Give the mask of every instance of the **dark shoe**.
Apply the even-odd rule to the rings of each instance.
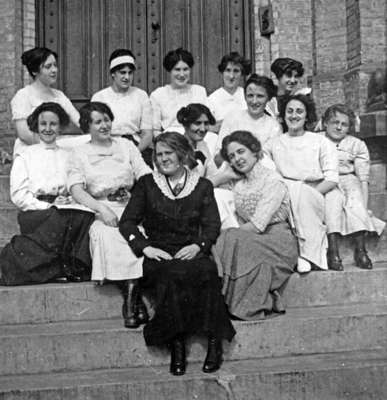
[[[206,357],[203,366],[202,371],[206,373],[211,373],[216,371],[220,368],[222,361],[222,355],[223,353],[222,348],[222,344],[220,340],[215,338],[208,338],[208,348]]]
[[[170,371],[172,374],[177,376],[184,375],[186,370],[185,344],[183,337],[177,336],[171,343],[171,354]]]
[[[141,293],[138,293],[137,297],[136,308],[136,313],[137,319],[139,324],[145,324],[148,322],[149,318],[149,317],[146,306],[143,301],[142,298]]]
[[[123,290],[123,300],[122,313],[124,321],[124,327],[132,329],[139,327],[139,322],[136,315],[135,305],[136,299],[137,289],[135,283],[129,281],[124,283]]]
[[[57,277],[50,280],[49,283],[68,283],[69,281],[67,277],[65,276],[59,276],[61,277]]]
[[[339,256],[332,256],[328,253],[327,257],[328,267],[330,270],[339,271],[344,271],[344,268],[342,264],[342,261]]]
[[[366,250],[357,250],[356,248],[355,253],[355,257],[354,255],[355,262],[358,267],[362,269],[367,269],[369,270],[373,268],[372,263],[372,262],[368,256]]]
[[[82,282],[84,279],[79,274],[75,272],[75,268],[67,264],[63,264],[63,270],[68,281],[71,282]]]
[[[283,305],[280,293],[276,290],[275,289],[272,293],[273,300],[273,304],[272,308],[273,312],[281,314],[285,314],[286,313],[285,306]]]

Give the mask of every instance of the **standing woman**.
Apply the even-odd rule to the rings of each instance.
[[[188,161],[193,158],[191,147],[184,136],[175,132],[166,132],[155,138],[154,160],[158,170],[141,178],[133,191],[131,199],[120,220],[120,230],[135,254],[139,257],[144,256],[144,269],[143,286],[152,291],[155,303],[155,315],[144,328],[146,345],[170,345],[171,353],[170,372],[175,375],[184,375],[186,366],[185,355],[185,337],[189,334],[199,334],[208,336],[208,351],[203,367],[204,372],[213,372],[220,368],[222,357],[222,339],[232,340],[235,332],[229,319],[223,299],[216,266],[209,257],[210,250],[219,233],[220,221],[211,183],[186,167]],[[139,223],[143,226],[146,236],[138,229]]]
[[[11,242],[5,246],[0,255],[1,284],[14,285],[41,283],[59,279],[63,282],[67,280],[79,281],[89,277],[91,266],[89,247],[89,228],[94,219],[94,213],[68,208],[61,210],[61,206],[69,206],[70,200],[66,182],[69,157],[68,151],[57,146],[56,139],[60,132],[69,122],[69,117],[59,104],[50,102],[40,104],[27,119],[28,129],[39,137],[40,142],[27,147],[22,153],[15,156],[10,178],[11,199],[20,211],[18,217],[21,234],[13,237]]]
[[[152,131],[152,110],[149,98],[145,91],[133,86],[134,73],[136,69],[135,57],[131,51],[126,49],[117,49],[112,52],[109,59],[109,69],[112,80],[111,86],[95,93],[91,100],[107,104],[113,112],[114,118],[112,125],[112,135],[125,137],[134,142],[147,162],[151,163],[151,157],[152,151],[150,148],[153,136]]]
[[[233,113],[238,110],[245,110],[247,107],[244,94],[243,86],[245,77],[251,73],[251,62],[243,57],[237,52],[232,52],[222,57],[220,64],[218,66],[218,71],[222,74],[223,86],[214,91],[208,98],[209,107],[216,120],[216,126],[211,127],[211,131],[218,132],[224,119],[228,114]]]
[[[327,138],[322,135],[307,131],[306,126],[309,120],[310,112],[310,104],[308,98],[302,95],[296,95],[289,98],[285,105],[283,117],[287,127],[287,132],[272,141],[268,150],[272,157],[277,169],[285,179],[289,190],[299,247],[298,271],[302,273],[311,271],[312,264],[319,268],[324,270],[328,269],[326,256],[327,242],[325,219],[325,209],[328,214],[331,210],[325,207],[325,195],[337,186],[339,180],[338,173],[338,162],[335,147]]]
[[[19,90],[11,100],[12,119],[15,123],[17,138],[15,143],[14,152],[16,154],[24,149],[29,145],[39,142],[39,135],[31,131],[27,123],[27,118],[37,106],[44,102],[54,102],[60,104],[67,114],[74,125],[79,126],[79,113],[62,91],[53,88],[57,81],[58,70],[57,63],[57,54],[48,48],[42,47],[36,47],[32,49],[24,52],[21,57],[23,66],[24,64],[33,80],[32,83]]]
[[[91,134],[91,140],[87,143],[78,147],[73,150],[68,180],[68,186],[73,197],[77,202],[93,210],[96,214],[96,220],[90,228],[90,244],[92,259],[92,280],[102,282],[106,280],[117,281],[122,286],[124,297],[123,314],[126,328],[137,327],[143,319],[139,314],[137,307],[139,294],[136,285],[136,280],[142,276],[142,259],[137,258],[130,249],[126,241],[120,234],[118,230],[118,221],[129,199],[132,186],[142,175],[152,172],[145,163],[138,149],[132,142],[120,137],[112,137],[111,132],[112,122],[114,117],[110,109],[105,103],[91,102],[82,107],[80,111],[80,125],[83,132]]]
[[[267,103],[276,93],[276,88],[272,80],[264,76],[259,76],[256,74],[252,74],[247,81],[244,89],[247,106],[247,110],[243,110],[237,111],[226,116],[221,126],[215,152],[216,152],[215,160],[218,166],[223,161],[220,152],[223,139],[233,132],[239,130],[245,130],[251,132],[260,142],[264,151],[269,140],[280,135],[282,131],[280,124],[273,118],[265,113],[265,108]]]

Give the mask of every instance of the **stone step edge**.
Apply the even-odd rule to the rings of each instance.
[[[168,371],[168,366],[150,367],[135,367],[119,369],[105,369],[71,372],[50,373],[27,375],[0,376],[0,394],[16,391],[19,393],[24,391],[62,389],[72,389],[78,387],[111,385],[118,384],[132,385],[137,383],[162,382],[187,381],[200,379],[232,382],[237,376],[287,374],[297,372],[302,374],[321,371],[382,367],[387,368],[387,349],[372,350],[350,351],[333,353],[315,354],[232,361],[224,361],[220,370],[212,374],[201,373],[201,363],[187,363],[187,370],[185,375],[181,377],[174,377]]]
[[[109,319],[105,319],[81,321],[74,321],[58,322],[35,324],[22,324],[0,325],[0,339],[9,337],[13,338],[27,336],[29,337],[46,335],[47,336],[92,333],[112,331],[125,331],[129,334],[142,335],[142,327],[134,329],[128,329],[124,327],[122,318],[113,318]],[[256,325],[269,323],[278,324],[285,320],[300,321],[307,319],[312,320],[317,320],[323,318],[340,318],[349,316],[376,315],[387,315],[387,300],[383,302],[364,303],[345,305],[302,307],[289,309],[286,314],[277,317],[254,321],[233,321],[234,326],[238,331],[238,326]]]

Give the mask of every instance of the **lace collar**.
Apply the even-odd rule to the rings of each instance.
[[[166,176],[159,172],[155,170],[152,174],[153,178],[156,184],[164,195],[170,199],[174,200],[179,199],[186,197],[192,193],[196,186],[199,181],[200,175],[195,171],[187,169],[187,173],[186,182],[184,187],[180,193],[176,197],[172,192],[168,184]]]

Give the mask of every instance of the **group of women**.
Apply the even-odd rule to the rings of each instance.
[[[163,65],[170,74],[170,82],[150,95],[132,85],[137,60],[127,48],[114,51],[109,60],[112,85],[92,95],[92,101],[77,111],[63,93],[52,88],[57,76],[57,55],[47,48],[35,48],[24,53],[22,59],[33,79],[32,83],[19,91],[10,102],[18,136],[11,175],[11,198],[19,209],[20,235],[15,236],[0,254],[0,283],[5,285],[92,280],[99,282],[116,281],[122,289],[124,325],[131,329],[145,323],[144,335],[147,345],[169,345],[171,352],[170,372],[177,376],[185,373],[185,337],[192,333],[208,337],[208,348],[202,371],[213,372],[220,368],[222,360],[222,340],[231,340],[236,333],[229,318],[254,320],[286,312],[281,297],[290,276],[296,268],[301,274],[316,269],[344,270],[339,253],[339,236],[351,234],[355,240],[355,264],[362,269],[373,268],[365,247],[365,232],[381,232],[385,225],[367,212],[369,157],[365,143],[351,135],[356,116],[345,104],[329,107],[322,119],[326,134],[309,131],[317,121],[310,91],[298,89],[298,81],[303,73],[302,64],[289,58],[276,59],[271,68],[279,81],[276,86],[270,78],[251,74],[241,88],[251,64],[236,52],[224,56],[219,65],[224,85],[208,97],[205,88],[189,83],[194,60],[189,52],[180,48],[167,53]],[[84,132],[81,142],[69,149],[63,148],[60,139],[70,120]],[[149,299],[150,309],[143,303],[143,294]]]

